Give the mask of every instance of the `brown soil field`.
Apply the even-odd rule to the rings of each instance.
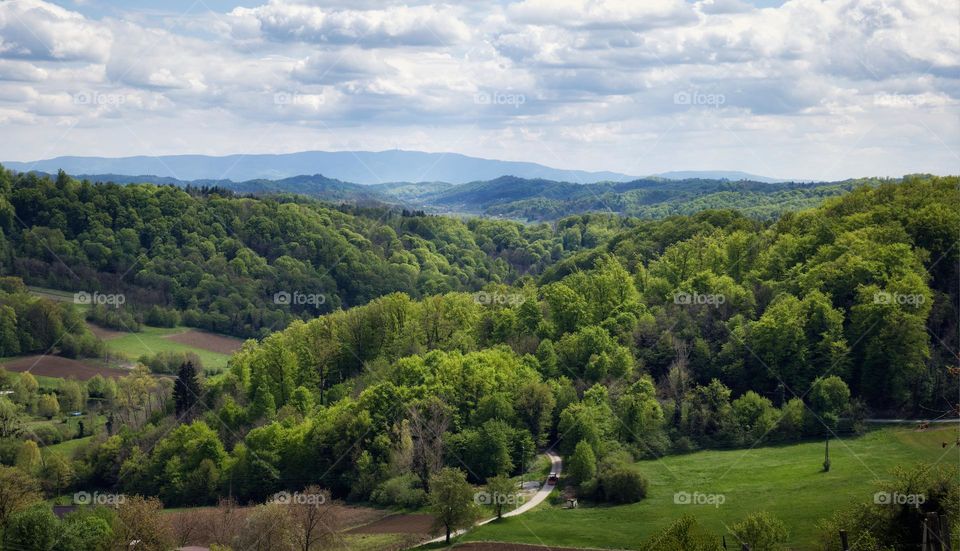
[[[126,334],[123,332],[114,330],[100,326],[91,322],[87,322],[87,326],[95,336],[102,340],[108,340]]]
[[[19,358],[2,363],[0,366],[9,371],[20,372],[28,371],[34,375],[63,378],[71,378],[83,381],[93,378],[97,374],[106,377],[120,377],[130,373],[125,370],[94,366],[80,361],[56,356],[45,355],[47,356],[34,355]]]
[[[244,342],[240,339],[192,329],[184,332],[163,337],[185,345],[222,354],[231,354],[240,348]]]
[[[348,533],[353,534],[421,534],[425,535],[429,534],[433,521],[433,516],[426,514],[395,514],[383,518],[374,522],[349,530]]]

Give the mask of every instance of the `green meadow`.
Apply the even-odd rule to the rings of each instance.
[[[893,467],[921,462],[956,467],[960,464],[960,449],[954,445],[960,435],[960,427],[951,425],[920,432],[907,428],[889,428],[873,430],[862,436],[830,441],[832,467],[829,473],[820,472],[824,454],[824,442],[811,442],[746,450],[706,451],[637,462],[636,466],[650,481],[648,497],[635,505],[567,508],[545,504],[522,516],[506,519],[475,529],[463,537],[463,541],[504,541],[572,547],[635,549],[646,539],[685,513],[694,514],[703,527],[719,536],[727,532],[727,528],[752,512],[766,510],[783,520],[790,532],[789,544],[792,549],[811,549],[816,537],[815,523],[851,501],[869,501],[873,499],[876,481],[888,478]],[[674,495],[679,492],[724,495],[723,505],[675,504]]]

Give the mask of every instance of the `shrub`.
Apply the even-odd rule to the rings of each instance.
[[[147,311],[144,317],[144,322],[148,325],[158,327],[174,327],[178,325],[180,321],[180,314],[174,309],[164,308],[156,305],[150,307]]]
[[[719,545],[715,536],[704,531],[693,516],[685,515],[670,526],[651,536],[640,549],[644,551],[716,551]]]
[[[378,504],[388,506],[396,506],[406,508],[416,508],[425,504],[427,500],[427,494],[423,489],[418,487],[418,478],[411,473],[406,473],[387,480],[379,485],[371,494],[372,501]]]
[[[738,541],[748,544],[752,551],[777,551],[784,548],[783,544],[787,538],[787,531],[783,522],[766,512],[758,512],[747,517],[732,527],[732,531]]]
[[[637,502],[646,497],[648,482],[641,474],[628,466],[623,465],[601,473],[599,481],[606,501],[619,504],[625,504]]]
[[[4,547],[10,549],[52,549],[58,538],[58,520],[46,503],[38,504],[10,516],[4,534]]]
[[[140,316],[125,308],[120,308],[110,307],[103,305],[96,305],[88,310],[87,319],[101,326],[121,331],[134,332],[138,332],[142,329]]]
[[[35,426],[25,434],[26,438],[36,441],[41,445],[50,445],[59,443],[63,441],[64,437],[63,433],[56,427],[49,423],[43,423]]]
[[[189,362],[193,364],[198,372],[202,372],[202,362],[197,354],[192,352],[166,351],[162,351],[151,355],[143,355],[137,360],[146,366],[152,373],[165,374],[177,374],[181,365]]]

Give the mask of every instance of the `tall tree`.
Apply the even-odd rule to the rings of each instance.
[[[476,518],[476,509],[474,503],[474,492],[467,480],[464,472],[458,469],[447,467],[430,477],[430,493],[429,497],[431,506],[436,515],[435,520],[435,528],[441,528],[445,530],[447,544],[449,544],[452,532],[472,525]]]
[[[179,369],[177,379],[174,388],[174,397],[176,413],[179,416],[190,410],[200,399],[201,387],[196,370],[192,362],[189,361],[182,364]]]
[[[450,424],[448,406],[439,399],[433,399],[420,407],[411,407],[409,415],[409,425],[413,446],[413,468],[424,488],[429,491],[432,474],[437,472],[443,464],[443,457],[444,449],[443,436]]]

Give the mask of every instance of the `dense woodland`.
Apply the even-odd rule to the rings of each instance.
[[[417,297],[453,291],[474,290],[489,282],[514,282],[521,274],[534,273],[577,250],[596,246],[625,223],[613,217],[576,217],[555,228],[488,220],[461,221],[382,208],[336,207],[301,197],[242,198],[220,188],[183,190],[173,186],[93,184],[75,181],[61,173],[57,179],[0,171],[0,274],[21,276],[28,284],[73,291],[127,294],[129,316],[101,312],[98,321],[118,329],[134,330],[153,305],[155,318],[179,318],[186,324],[232,335],[261,337],[297,318],[309,319],[325,312],[349,307],[395,291]],[[324,295],[322,304],[276,304],[273,297],[280,292]]]
[[[837,196],[862,185],[876,185],[878,181],[871,179],[829,183],[765,183],[761,182],[693,179],[681,180],[646,179],[625,182],[603,182],[585,185],[539,179],[527,179],[506,176],[492,180],[476,182],[438,189],[432,184],[383,187],[388,193],[437,208],[528,221],[556,220],[583,213],[597,212],[649,219],[659,219],[676,215],[691,215],[707,209],[734,209],[757,219],[774,219],[787,212],[818,206],[825,198]]]
[[[445,466],[461,469],[468,482],[481,483],[522,470],[536,448],[554,442],[581,497],[624,504],[644,498],[647,483],[631,461],[701,448],[743,447],[858,431],[864,417],[890,415],[950,416],[958,404],[949,350],[957,350],[959,197],[957,177],[908,176],[901,182],[858,187],[813,209],[764,222],[727,209],[646,221],[589,216],[538,226],[335,208],[293,197],[262,199],[192,193],[170,187],[98,185],[6,173],[0,198],[3,270],[34,284],[63,288],[123,288],[136,303],[178,310],[187,324],[252,336],[281,324],[287,328],[246,343],[224,374],[203,378],[186,362],[175,385],[161,383],[143,370],[121,383],[100,380],[86,388],[118,422],[80,450],[69,467],[76,485],[158,497],[167,505],[214,504],[227,493],[242,502],[263,500],[275,492],[317,484],[341,499],[407,507],[427,505],[432,483]],[[19,389],[8,410],[0,462],[16,463],[21,432],[16,412],[40,407],[36,389]],[[283,310],[269,301],[281,289],[321,290],[330,296],[325,313]],[[828,521],[846,527],[863,510]],[[18,321],[31,318],[12,299]]]

